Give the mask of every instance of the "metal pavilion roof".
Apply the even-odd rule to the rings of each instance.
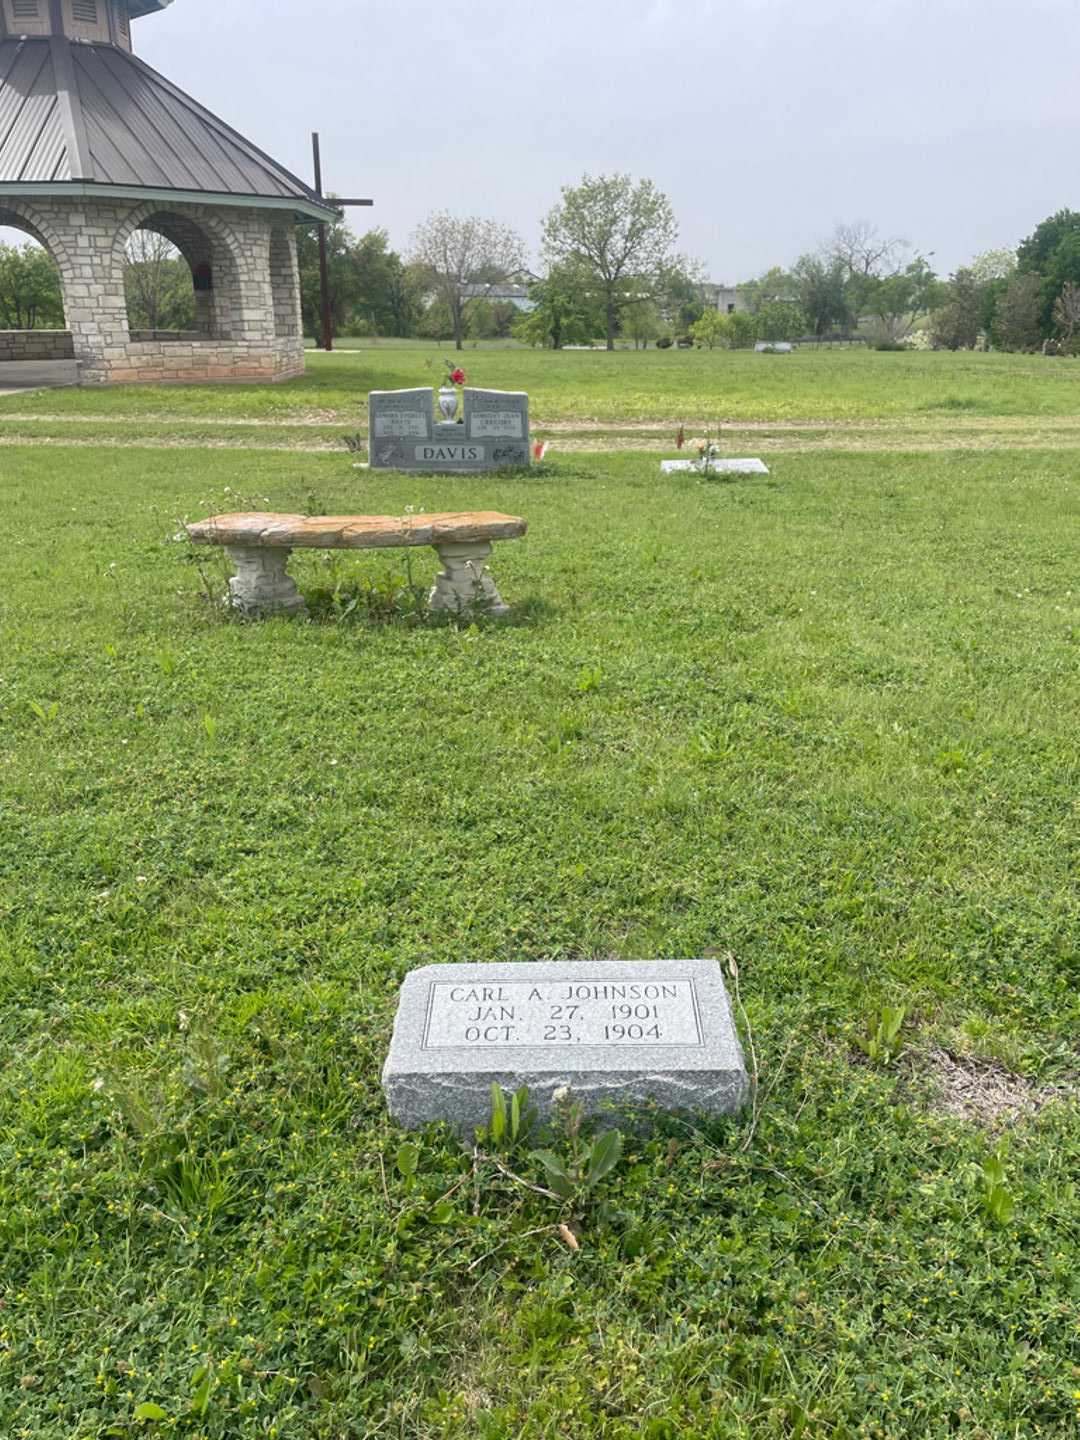
[[[0,205],[6,196],[113,194],[270,206],[325,221],[338,213],[308,186],[138,58],[112,45],[53,39],[0,40]],[[141,0],[144,14],[159,9],[171,0]]]

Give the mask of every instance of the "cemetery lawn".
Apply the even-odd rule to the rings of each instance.
[[[787,356],[698,351],[543,352],[480,346],[458,356],[474,385],[529,392],[534,425],[660,425],[668,432],[681,421],[695,426],[735,422],[808,423],[841,426],[861,421],[913,421],[929,427],[994,417],[1029,422],[1076,417],[1080,405],[1080,361],[1007,354],[885,353],[856,348],[828,351],[805,349]],[[284,386],[232,386],[119,387],[111,390],[57,390],[0,397],[0,434],[11,430],[10,417],[44,416],[124,422],[183,421],[193,425],[251,420],[281,424],[300,421],[364,429],[367,391],[439,384],[449,349],[380,342],[367,348],[308,353],[306,377]]]
[[[1065,1440],[1080,1416],[1080,1116],[1078,1112],[1080,461],[1066,450],[777,455],[770,479],[659,479],[656,455],[556,455],[532,475],[454,479],[357,473],[345,455],[11,444],[0,450],[0,1431],[7,1440],[182,1437],[186,1440],[942,1440]],[[757,1111],[698,1131],[670,1119],[649,1139],[627,1135],[625,1159],[581,1218],[577,1253],[558,1232],[569,1213],[434,1130],[421,1135],[414,1181],[378,1086],[402,976],[430,961],[707,956],[737,958],[743,1035],[761,1073]],[[514,613],[507,622],[430,623],[414,603],[435,570],[433,553],[343,553],[294,560],[314,621],[234,624],[202,592],[220,590],[222,567],[177,539],[181,518],[252,506],[284,510],[387,512],[490,507],[528,516],[528,539],[496,547],[493,570]],[[1080,370],[1017,357],[965,357],[955,370],[868,355],[857,410],[970,394],[991,415],[1021,396],[1031,416],[1062,409]],[[75,392],[16,398],[20,413],[234,415],[322,403],[313,382],[279,391]],[[860,1048],[887,1006],[906,1011],[894,1056]],[[527,379],[538,357],[505,352],[493,384]],[[568,367],[543,402],[585,409]],[[544,1173],[524,1149],[505,1168],[534,1185]],[[767,405],[746,378],[746,407]]]

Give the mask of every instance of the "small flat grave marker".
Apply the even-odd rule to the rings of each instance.
[[[430,966],[411,972],[405,980],[383,1082],[392,1116],[409,1129],[444,1120],[466,1135],[489,1119],[491,1083],[499,1082],[508,1092],[526,1084],[542,1114],[551,1115],[554,1094],[566,1086],[587,1111],[657,1105],[663,1109],[710,1115],[734,1113],[747,1101],[749,1083],[719,963],[713,959],[688,961],[534,963]]]
[[[709,463],[708,473],[727,474],[770,474],[768,467],[759,459],[730,459],[722,460],[714,459]],[[661,469],[663,474],[682,473],[706,473],[703,463],[699,461],[685,460],[667,460],[661,462]]]

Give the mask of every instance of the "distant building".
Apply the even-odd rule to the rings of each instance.
[[[529,298],[529,286],[541,278],[526,269],[513,275],[506,280],[489,286],[481,283],[463,285],[462,290],[463,297],[467,300],[481,299],[492,305],[511,305],[521,312],[528,313],[536,308],[535,302]]]
[[[718,310],[724,314],[744,313],[749,311],[750,307],[741,288],[707,282],[698,289],[702,300],[708,307]]]
[[[527,287],[507,282],[490,286],[482,284],[467,284],[462,287],[462,294],[465,301],[482,300],[491,305],[511,305],[519,311],[527,313],[535,309],[535,302],[529,298]]]

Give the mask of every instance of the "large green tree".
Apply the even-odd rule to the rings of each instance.
[[[63,300],[59,273],[49,254],[37,244],[28,242],[20,247],[0,243],[0,328],[12,330],[45,329],[63,329],[65,324]]]
[[[1031,351],[1037,349],[1043,337],[1042,314],[1043,280],[1038,274],[1019,272],[1013,276],[998,303],[995,316],[994,335],[996,342],[1004,351]]]
[[[357,333],[405,337],[414,334],[420,307],[421,278],[406,267],[400,255],[392,249],[386,230],[376,228],[357,238],[342,218],[327,227],[329,294],[333,333]],[[298,251],[304,331],[321,340],[322,328],[318,230],[311,228],[298,231]]]
[[[673,277],[685,268],[673,252],[679,232],[671,203],[650,180],[635,181],[627,174],[584,176],[579,185],[564,187],[559,201],[544,222],[544,252],[553,265],[569,265],[589,275],[602,304],[608,350],[613,350],[624,310],[629,306],[654,304],[672,293]]]
[[[900,340],[910,333],[918,317],[933,309],[941,300],[942,288],[927,260],[918,256],[898,272],[878,278],[872,278],[863,286],[862,299],[863,313],[871,315],[877,320],[885,337],[894,341]]]
[[[1080,212],[1063,209],[1041,223],[1017,249],[1017,268],[1019,273],[1039,275],[1040,281],[1040,333],[1045,338],[1054,332],[1054,307],[1066,283],[1080,284]],[[1030,286],[1024,295],[1030,297]]]
[[[1045,274],[1049,268],[1052,258],[1063,242],[1071,236],[1080,234],[1080,212],[1063,209],[1039,224],[1031,235],[1020,244],[1016,252],[1017,267],[1021,272]]]
[[[796,292],[796,282],[791,275],[780,267],[773,267],[760,277],[744,282],[738,286],[740,295],[752,314],[758,314],[764,305],[775,303],[793,303]]]
[[[960,268],[944,287],[943,302],[932,320],[932,338],[935,345],[945,350],[975,349],[982,328],[983,316],[983,301],[982,288],[970,268]]]
[[[793,341],[805,334],[808,328],[808,319],[800,307],[792,302],[780,299],[771,299],[760,305],[754,317],[757,338],[766,342],[776,342]]]
[[[797,261],[791,272],[794,300],[808,319],[814,336],[822,337],[835,327],[850,328],[855,319],[848,298],[848,273],[846,265],[840,260],[807,253]]]
[[[401,257],[391,248],[388,233],[382,228],[371,230],[349,245],[346,254],[354,271],[352,295],[353,315],[370,333],[383,336],[406,337],[412,335],[419,308],[419,297],[415,278],[410,274]]]
[[[587,344],[604,332],[604,318],[598,296],[588,271],[570,263],[553,266],[546,277],[532,284],[529,289],[529,298],[535,308],[517,317],[512,332],[520,339],[532,345],[560,350],[566,345]]]

